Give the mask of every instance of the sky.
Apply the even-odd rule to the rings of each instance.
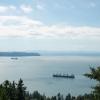
[[[100,51],[100,10],[100,0],[0,0],[0,51],[32,51],[36,50],[57,51],[93,51],[95,52]]]

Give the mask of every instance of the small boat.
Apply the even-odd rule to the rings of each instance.
[[[10,58],[13,60],[19,60],[17,59],[19,58],[15,57]]]
[[[72,75],[64,74],[53,74],[53,77],[62,78],[69,78],[74,79],[75,77],[75,75],[71,74]]]

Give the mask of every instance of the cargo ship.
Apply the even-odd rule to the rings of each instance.
[[[75,77],[75,75],[73,74],[70,75],[66,74],[54,74],[51,76],[59,78],[69,78],[74,79]]]

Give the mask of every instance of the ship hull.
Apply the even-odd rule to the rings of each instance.
[[[62,78],[69,78],[74,79],[76,77],[73,75],[53,75],[53,77]]]

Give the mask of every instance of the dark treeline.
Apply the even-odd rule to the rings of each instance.
[[[43,95],[38,92],[39,91],[33,91],[35,92],[31,93],[27,91],[26,92],[26,87],[25,87],[22,79],[21,79],[16,83],[15,81],[11,82],[7,80],[5,81],[1,84],[0,85],[0,100],[100,100],[100,67],[97,67],[97,69],[91,68],[90,67],[91,72],[86,74],[85,75],[85,76],[95,80],[97,80],[98,84],[93,88],[95,90],[90,93],[92,94],[87,94],[76,96],[72,96],[71,94],[67,94],[65,97],[61,94],[59,93],[55,96],[53,96],[49,97],[43,94]]]
[[[72,94],[69,94],[65,97],[59,93],[55,96],[49,97],[46,96],[41,94],[37,91],[32,92],[34,93],[28,93],[30,92],[26,91],[26,87],[24,86],[23,81],[21,78],[18,82],[19,83],[15,83],[14,80],[11,84],[11,82],[7,80],[0,85],[0,100],[94,100],[92,99],[93,97],[92,93],[91,95],[89,94],[84,94],[86,95],[82,96],[81,95],[76,97],[72,96],[70,95]]]

